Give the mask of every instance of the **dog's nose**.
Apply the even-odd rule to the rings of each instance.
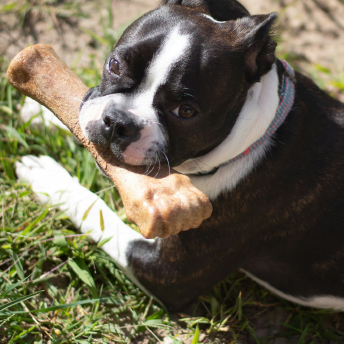
[[[101,131],[104,138],[108,143],[112,142],[120,144],[132,142],[136,139],[140,132],[141,128],[139,124],[135,122],[135,121],[131,114],[123,111],[112,108],[105,110],[102,117]]]

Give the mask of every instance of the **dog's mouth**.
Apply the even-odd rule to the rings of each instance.
[[[159,150],[157,147],[149,149],[145,154],[144,157],[136,155],[131,155],[123,153],[119,147],[112,147],[111,152],[113,153],[117,160],[127,166],[139,166],[146,167],[146,172],[144,173],[148,175],[156,166],[160,170],[162,164],[166,164],[171,168],[168,158],[166,154],[163,150]],[[97,167],[103,175],[107,177],[106,173],[95,160]]]
[[[140,141],[134,144],[132,149],[130,144],[124,151],[119,147],[113,147],[116,145],[111,145],[110,149],[118,159],[127,165],[138,166],[157,165],[163,163],[167,163],[168,159],[166,153],[160,148],[158,143],[154,143],[151,147],[146,150],[139,148],[140,142]]]
[[[144,110],[140,113],[126,109],[123,105],[119,106],[118,102],[113,101],[115,96],[110,96],[100,97],[86,101],[80,112],[79,118],[81,127],[85,135],[91,142],[110,149],[118,160],[128,165],[141,166],[159,164],[168,160],[165,150],[166,148],[166,140],[163,126],[155,120],[146,115]]]

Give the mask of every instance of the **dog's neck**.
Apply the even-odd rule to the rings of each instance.
[[[233,129],[229,135],[219,146],[209,153],[201,157],[187,161],[175,168],[178,172],[190,175],[195,186],[202,190],[206,195],[212,199],[216,198],[221,192],[227,192],[234,188],[240,180],[246,176],[264,155],[272,140],[268,137],[255,149],[247,155],[242,154],[250,147],[264,136],[275,118],[280,102],[279,84],[282,79],[278,72],[276,63],[270,72],[261,78],[261,82],[254,84],[248,92],[246,101],[240,113]],[[215,169],[215,173],[202,176],[198,174]],[[225,162],[231,161],[231,163],[219,168],[218,167]],[[242,156],[240,159],[236,160],[237,156]]]
[[[279,104],[279,91],[278,93],[279,79],[276,66],[275,64],[271,71],[262,77],[261,81],[254,84],[248,91],[246,100],[233,128],[227,138],[218,146],[206,155],[193,159],[188,160],[177,167],[173,167],[179,172],[185,174],[197,174],[205,171],[210,171],[225,162],[235,157],[247,149],[251,145],[264,135],[270,124],[274,118]]]

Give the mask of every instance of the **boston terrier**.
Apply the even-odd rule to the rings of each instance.
[[[87,137],[97,144],[110,147],[115,156],[128,164],[149,166],[160,161],[168,163],[177,171],[190,176],[194,185],[211,199],[214,209],[212,216],[199,227],[165,239],[147,240],[128,227],[100,200],[95,203],[86,220],[82,221],[84,213],[98,197],[84,188],[53,160],[47,157],[26,157],[16,166],[19,177],[28,180],[41,199],[59,203],[75,223],[94,240],[112,238],[102,247],[134,282],[172,311],[182,310],[199,295],[237,269],[241,269],[250,277],[276,294],[300,305],[344,310],[344,105],[319,89],[312,80],[294,71],[286,62],[275,58],[275,43],[269,34],[277,14],[251,16],[243,6],[232,0],[170,0],[163,6],[142,16],[126,30],[105,62],[101,84],[86,93],[80,108],[80,124]],[[99,229],[99,209],[103,212],[105,232]]]

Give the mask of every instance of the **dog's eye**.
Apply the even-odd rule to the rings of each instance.
[[[183,104],[180,106],[172,112],[176,115],[183,118],[189,118],[195,116],[198,112],[195,108],[188,104]]]
[[[109,63],[109,67],[111,71],[117,75],[120,75],[119,64],[118,60],[115,59],[111,59]]]

